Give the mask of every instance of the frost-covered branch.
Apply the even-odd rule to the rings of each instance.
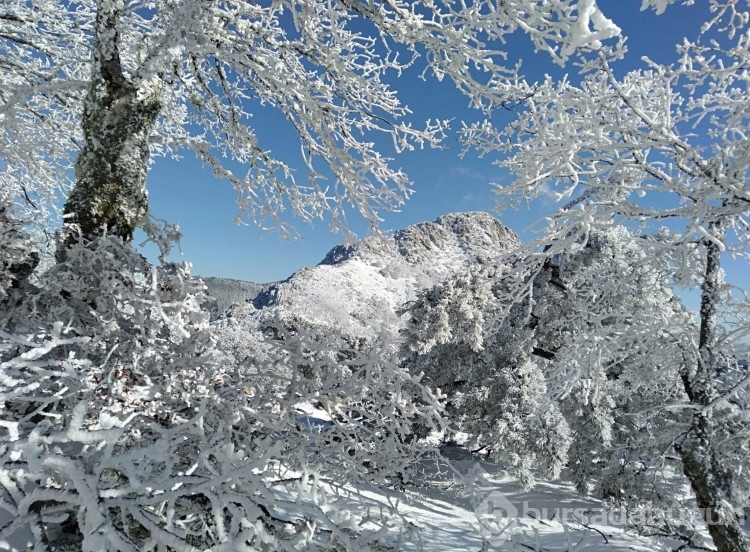
[[[449,124],[443,120],[414,121],[389,79],[408,70],[422,70],[423,76],[451,80],[475,107],[486,110],[528,97],[531,92],[518,77],[518,66],[504,46],[507,36],[520,31],[561,64],[576,52],[592,52],[619,34],[619,28],[602,14],[593,0],[557,0],[543,3],[478,1],[465,6],[450,2],[407,2],[395,0],[373,4],[356,0],[286,1],[261,4],[246,1],[133,3],[122,0],[84,0],[75,4],[11,0],[0,11],[0,59],[6,68],[0,88],[0,115],[8,139],[0,160],[14,178],[28,179],[28,188],[51,202],[56,187],[66,183],[68,169],[79,152],[75,190],[66,211],[88,238],[100,233],[102,224],[127,240],[146,215],[145,177],[151,154],[177,155],[188,149],[236,188],[242,214],[264,227],[268,221],[285,233],[294,233],[283,213],[289,209],[306,222],[330,213],[333,227],[346,230],[346,206],[350,204],[365,218],[376,225],[381,211],[398,208],[410,194],[409,179],[396,165],[395,154],[415,148],[440,146]],[[257,110],[275,108],[299,138],[301,159],[277,158],[264,143],[265,132],[253,123]],[[103,173],[97,159],[108,159],[109,170]],[[45,120],[44,132],[39,133],[38,118]],[[293,170],[301,160],[305,175]]]

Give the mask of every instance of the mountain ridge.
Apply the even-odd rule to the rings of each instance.
[[[270,317],[295,318],[319,327],[343,328],[352,335],[368,336],[384,331],[393,332],[400,324],[396,313],[400,306],[414,299],[419,291],[441,282],[460,271],[469,269],[474,265],[492,262],[521,244],[519,237],[490,214],[483,212],[460,212],[443,215],[432,221],[418,223],[392,233],[370,236],[348,245],[338,245],[331,249],[317,265],[302,268],[283,281],[264,285],[254,284],[257,293],[234,303],[225,313],[226,317],[249,316],[260,323]],[[210,293],[222,293],[215,278],[206,283]]]

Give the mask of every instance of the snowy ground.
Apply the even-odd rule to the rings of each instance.
[[[368,511],[377,510],[377,504],[389,505],[398,504],[398,510],[412,530],[410,543],[393,539],[385,542],[387,550],[424,550],[430,552],[485,551],[586,552],[603,551],[608,552],[631,551],[655,552],[676,550],[682,543],[678,541],[644,537],[618,524],[616,516],[609,515],[600,500],[579,496],[571,483],[562,478],[558,481],[539,480],[531,490],[523,490],[518,482],[503,475],[501,468],[459,446],[441,447],[442,460],[424,463],[417,479],[420,483],[408,486],[404,491],[383,490],[376,492],[354,489],[350,490],[367,501],[339,499],[331,502],[331,507],[340,510],[337,515],[352,519],[353,526],[366,517],[364,502]],[[324,430],[328,420],[323,412],[305,405],[297,405],[307,413],[300,418],[315,431]],[[498,509],[508,506],[518,511],[502,518],[498,525],[495,515]],[[295,517],[290,511],[285,516]],[[495,507],[487,505],[491,500]]]
[[[574,521],[573,513],[592,516],[601,510],[601,505],[597,500],[581,498],[570,484],[563,481],[552,482],[539,481],[531,491],[523,491],[516,482],[502,476],[495,465],[485,462],[460,448],[449,448],[442,451],[451,461],[452,468],[445,468],[424,475],[434,486],[407,489],[403,512],[418,528],[424,550],[433,552],[494,550],[515,551],[527,550],[552,551],[659,551],[672,549],[665,543],[657,543],[653,540],[630,533],[621,528],[593,523],[585,527]],[[490,541],[483,540],[477,512],[486,500],[500,494],[519,512],[512,520],[512,525],[500,535],[494,533],[488,524],[483,531]],[[463,484],[449,482],[450,476],[445,469],[458,471]],[[509,518],[504,518],[497,529],[505,528]],[[560,521],[561,511],[568,520],[567,524]]]
[[[443,454],[450,459],[450,465],[443,463],[426,466],[422,474],[424,486],[409,486],[403,491],[386,491],[376,492],[351,489],[359,498],[340,498],[340,490],[331,493],[339,496],[329,504],[340,511],[329,516],[337,521],[350,520],[353,528],[366,517],[364,502],[370,512],[377,511],[377,504],[388,505],[398,504],[398,510],[412,530],[411,541],[407,542],[393,538],[384,540],[386,550],[442,552],[500,551],[515,552],[527,551],[544,552],[617,552],[621,551],[652,552],[671,551],[681,544],[675,541],[667,542],[641,536],[620,527],[594,521],[604,511],[599,500],[580,498],[572,486],[564,481],[539,481],[531,491],[523,491],[516,482],[502,476],[495,465],[485,462],[460,447],[443,448]],[[477,512],[490,496],[501,497],[518,510],[518,515],[512,519],[512,526],[499,536],[485,525],[484,534],[489,538],[484,540]],[[316,504],[324,503],[325,484],[317,487]],[[288,510],[281,516],[292,519],[296,516]],[[587,519],[591,522],[577,523],[574,519]]]
[[[328,496],[337,495],[328,507],[338,510],[337,515],[362,520],[379,504],[387,505],[398,504],[398,511],[412,529],[412,542],[387,541],[388,550],[422,550],[433,552],[497,550],[502,551],[575,552],[592,551],[671,551],[683,543],[640,536],[618,524],[619,518],[610,514],[599,500],[579,496],[571,483],[563,478],[558,481],[538,480],[531,490],[525,490],[514,480],[506,476],[498,465],[490,462],[460,446],[441,446],[441,459],[423,463],[413,485],[409,485],[404,491],[350,489],[365,500],[338,498],[339,491],[328,490]],[[325,412],[305,402],[294,406],[302,413],[300,420],[313,431],[324,431],[331,420]],[[290,511],[285,516],[296,517]],[[325,498],[318,495],[316,502]]]

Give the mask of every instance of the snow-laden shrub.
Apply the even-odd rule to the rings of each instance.
[[[232,427],[241,394],[221,396],[216,391],[222,370],[212,361],[210,328],[202,305],[207,299],[200,282],[190,281],[185,266],[152,267],[131,248],[115,238],[104,238],[69,249],[66,260],[42,276],[39,289],[30,293],[3,319],[0,382],[0,400],[3,404],[0,425],[5,433],[0,452],[1,507],[13,518],[1,528],[4,538],[30,530],[37,547],[58,540],[81,540],[84,550],[134,550],[168,544],[175,548],[190,549],[191,540],[202,549],[206,540],[220,542],[226,529],[222,525],[240,524],[237,512],[220,512],[224,507],[206,508],[212,494],[198,488],[211,478],[206,470],[224,471],[241,462],[245,454],[233,448]],[[220,497],[228,486],[220,479],[211,491]]]
[[[189,278],[187,265],[153,266],[117,238],[107,237],[71,246],[62,262],[41,277],[41,286],[1,313],[0,385],[0,546],[57,551],[64,542],[88,551],[182,550],[279,550],[310,549],[363,550],[408,537],[408,526],[392,506],[361,492],[363,486],[407,478],[417,445],[407,444],[406,432],[415,418],[436,419],[440,404],[415,377],[380,359],[376,349],[329,355],[326,343],[299,334],[294,340],[278,334],[264,353],[238,366],[216,351],[205,305],[208,300],[202,281]],[[315,404],[331,415],[322,428],[313,411],[305,418],[301,411]]]
[[[265,318],[261,323],[255,316],[234,316],[220,321],[216,333],[220,348],[228,362],[238,362],[255,404],[269,406],[268,426],[277,428],[287,447],[283,461],[286,467],[303,472],[315,471],[317,480],[340,493],[344,487],[380,489],[384,486],[400,488],[405,484],[415,482],[414,473],[421,461],[435,452],[435,447],[422,438],[432,431],[444,431],[443,404],[441,395],[432,391],[422,380],[421,375],[411,373],[397,362],[389,335],[371,338],[353,337],[343,330],[324,329],[299,318]]]
[[[421,375],[411,373],[394,361],[387,338],[356,338],[331,330],[324,334],[298,323],[290,326],[289,321],[277,321],[265,328],[265,335],[274,349],[275,381],[266,379],[278,390],[283,389],[286,411],[297,411],[300,415],[299,425],[306,434],[307,451],[295,458],[297,468],[313,464],[320,473],[330,479],[379,485],[399,486],[412,480],[412,470],[434,449],[419,439],[430,431],[441,431],[443,426],[441,397],[423,383]],[[418,426],[423,433],[414,433]]]

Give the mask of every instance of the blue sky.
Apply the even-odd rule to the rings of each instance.
[[[302,267],[318,263],[329,249],[341,241],[343,236],[331,232],[325,221],[319,221],[312,227],[298,220],[301,237],[293,241],[281,240],[274,232],[262,232],[252,225],[237,225],[232,222],[238,213],[234,192],[228,182],[217,180],[209,169],[202,166],[188,154],[179,162],[157,158],[148,178],[152,212],[156,217],[179,223],[183,233],[181,259],[193,262],[193,273],[203,276],[219,276],[259,282],[268,282],[283,279]],[[527,240],[532,235],[527,229],[548,211],[550,203],[541,201],[521,210],[497,213],[490,183],[509,178],[487,160],[472,157],[460,158],[460,145],[453,139],[448,139],[445,150],[425,150],[408,153],[398,158],[395,164],[405,169],[412,181],[415,193],[399,213],[382,213],[384,230],[397,229],[417,222],[434,219],[447,212],[477,210],[491,212]],[[685,35],[695,36],[700,25],[706,18],[708,1],[689,7],[671,6],[663,16],[640,11],[640,0],[599,0],[601,9],[621,27],[628,40],[629,56],[617,69],[624,71],[641,65],[640,59],[644,54],[659,62],[670,62],[675,58],[674,47]],[[424,82],[418,79],[416,71],[398,80],[395,85],[402,93],[402,100],[413,109],[415,122],[432,117],[456,117],[456,129],[459,121],[477,117],[468,108],[468,100],[453,90],[450,83]],[[294,159],[299,148],[293,134],[280,128],[272,114],[262,113],[255,118],[261,143],[286,159]],[[519,34],[518,40],[508,46],[524,61],[523,71],[530,79],[539,79],[546,73],[561,77],[564,70],[552,64],[547,55],[534,53],[527,40]],[[361,236],[367,231],[366,223],[355,216],[350,219],[352,230]],[[262,132],[265,123],[273,132]]]

